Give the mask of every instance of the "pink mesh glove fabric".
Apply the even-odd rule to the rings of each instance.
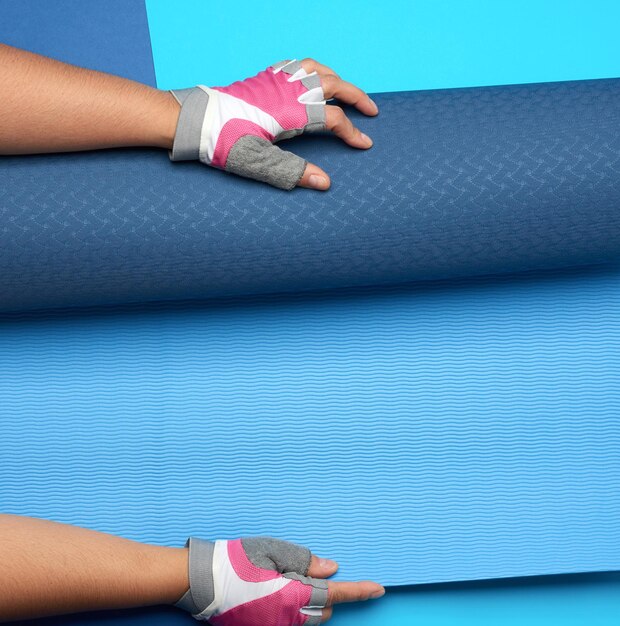
[[[279,62],[252,77],[225,87],[208,87],[201,85],[191,89],[175,90],[171,92],[182,106],[171,153],[172,161],[197,159],[206,164],[243,176],[266,182],[281,189],[293,189],[303,175],[307,162],[297,155],[280,149],[273,143],[306,132],[325,129],[325,98],[320,78],[316,72],[307,73],[297,60]]]
[[[314,626],[321,623],[322,609],[326,606],[328,597],[327,580],[306,577],[311,560],[311,554],[308,549],[288,542],[266,537],[253,537],[244,539],[209,541],[193,538],[189,539],[189,571],[190,589],[176,605],[188,611],[198,620],[205,620],[215,626]]]

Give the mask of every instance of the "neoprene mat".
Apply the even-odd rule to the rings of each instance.
[[[299,541],[342,561],[341,578],[373,577],[387,585],[619,568],[620,372],[620,269],[609,266],[497,277],[187,303],[5,315],[0,326],[2,510],[77,523],[139,539],[178,544],[188,533],[209,537],[267,533]],[[616,80],[548,85],[383,96],[384,117],[372,121],[378,149],[361,156],[331,141],[320,147],[343,179],[328,196],[303,191],[288,195],[198,167],[172,165],[161,152],[127,152],[6,159],[2,164],[3,255],[4,309],[239,293],[249,290],[286,291],[582,263],[612,257],[618,249],[618,145]],[[413,127],[397,115],[420,107],[435,121],[442,155],[450,154],[445,141],[464,151],[475,133],[477,161],[463,167],[433,162],[434,184],[425,185],[399,154],[430,156],[430,136],[412,148]],[[472,118],[448,129],[433,117],[432,101],[453,106],[462,97]],[[502,120],[514,146],[534,162],[529,168],[503,153],[488,156],[485,172],[483,148],[502,142]],[[203,255],[217,265],[203,284],[191,265]],[[384,172],[383,185],[370,194],[362,181],[369,170]],[[457,185],[467,182],[491,204],[478,205]],[[505,110],[539,121],[520,130]],[[430,201],[411,216],[406,210],[415,194]],[[320,151],[316,140],[298,142],[300,152]],[[395,129],[409,139],[396,151],[393,140]],[[492,116],[491,123],[476,133],[470,124]],[[324,258],[304,273],[302,265],[324,252]],[[253,240],[244,261],[239,245]],[[565,118],[547,110],[556,101]],[[454,216],[450,206],[470,207]]]
[[[305,137],[295,143],[298,152],[332,172],[335,187],[326,195],[300,189],[284,192],[193,163],[172,164],[164,151],[122,151],[3,159],[2,175],[3,244],[0,250],[0,310],[167,300],[376,284],[568,266],[620,258],[620,79],[387,94],[376,96],[381,117],[357,121],[376,140],[372,150],[361,154],[334,137]]]

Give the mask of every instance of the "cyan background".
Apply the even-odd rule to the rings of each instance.
[[[283,58],[312,56],[334,68],[337,72],[368,91],[374,92],[616,77],[620,76],[620,3],[616,0],[361,0],[316,0],[310,3],[240,0],[219,3],[212,0],[146,0],[158,85],[163,88],[191,86],[201,82],[211,85],[228,84]]]

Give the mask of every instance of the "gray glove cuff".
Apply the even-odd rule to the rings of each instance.
[[[172,161],[193,160],[199,160],[200,136],[209,100],[209,94],[200,88],[191,88],[187,89],[175,90],[170,92],[179,103],[181,107],[172,149],[169,154]]]
[[[213,575],[213,559],[214,543],[193,537],[186,542],[186,547],[189,547],[189,589],[174,606],[185,610],[193,614],[198,614],[213,602],[215,595]]]

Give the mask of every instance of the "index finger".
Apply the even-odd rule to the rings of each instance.
[[[330,74],[340,78],[333,69],[327,66],[322,64],[311,58],[305,58],[300,62],[302,66],[307,73],[311,73],[316,71],[320,75],[325,75]]]
[[[352,105],[366,115],[373,116],[378,115],[378,108],[375,102],[362,90],[353,84],[343,80],[334,75],[321,76],[321,82],[325,98],[328,99],[335,97],[345,103]]]
[[[360,582],[329,582],[328,587],[328,598],[327,605],[328,607],[338,603],[363,601],[378,598],[384,595],[385,589],[377,583],[370,581],[362,581]]]
[[[307,73],[317,72],[321,80],[321,85],[326,99],[337,98],[343,102],[354,106],[363,113],[367,115],[373,116],[378,114],[378,107],[370,97],[362,90],[353,84],[341,79],[339,75],[327,66],[321,64],[314,60],[309,58],[301,61],[301,65]]]

